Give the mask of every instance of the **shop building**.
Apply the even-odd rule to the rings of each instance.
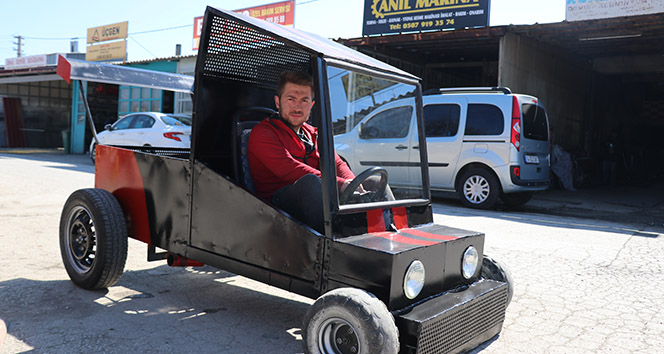
[[[343,44],[396,66],[423,78],[423,88],[497,86],[509,87],[513,92],[530,94],[541,99],[547,109],[552,133],[552,143],[561,146],[572,154],[579,184],[600,182],[608,142],[615,136],[614,147],[619,149],[618,159],[619,179],[623,182],[651,180],[664,176],[664,168],[656,161],[664,161],[664,147],[660,142],[659,132],[664,129],[664,13],[544,24],[500,26],[365,37],[338,40]]]

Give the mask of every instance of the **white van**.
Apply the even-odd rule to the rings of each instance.
[[[423,97],[423,114],[429,162],[431,191],[456,191],[465,206],[486,209],[493,207],[500,197],[507,206],[517,206],[526,203],[531,197],[533,192],[545,190],[549,185],[550,160],[548,119],[544,108],[537,98],[528,95],[514,94],[507,88],[462,88],[427,90]],[[419,145],[417,139],[415,105],[414,98],[400,98],[382,106],[377,110],[370,112],[348,131],[334,136],[337,152],[349,165],[353,171],[361,171],[370,166],[380,165],[387,168],[391,187],[406,188],[412,184],[419,184],[421,180],[419,163],[409,161],[419,161]],[[385,130],[387,120],[390,128]]]

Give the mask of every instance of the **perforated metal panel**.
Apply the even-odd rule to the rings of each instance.
[[[229,19],[217,16],[212,16],[208,45],[202,73],[207,76],[257,84],[276,83],[282,71],[291,70],[310,72],[310,62],[311,54],[285,42]]]
[[[423,324],[420,329],[417,351],[418,354],[436,354],[457,352],[461,346],[480,334],[504,322],[507,299],[507,286],[498,289],[475,299],[467,306],[458,306]]]

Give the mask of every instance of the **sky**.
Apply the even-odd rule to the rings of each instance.
[[[273,3],[281,0],[210,0],[206,1],[192,0],[171,1],[135,0],[94,1],[64,0],[15,0],[4,3],[0,15],[0,65],[4,65],[5,58],[17,57],[17,36],[23,36],[23,56],[69,52],[71,39],[76,38],[80,52],[85,52],[87,29],[127,21],[129,22],[127,44],[128,60],[133,61],[169,57],[175,55],[176,44],[182,44],[182,55],[192,55],[196,53],[192,48],[194,17],[202,16],[207,6],[233,10]],[[295,0],[295,28],[330,38],[354,38],[362,36],[363,0]],[[566,0],[491,0],[490,25],[525,24],[559,22],[564,20]]]

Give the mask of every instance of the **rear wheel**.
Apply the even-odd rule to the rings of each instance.
[[[489,209],[494,206],[498,198],[500,191],[498,180],[491,172],[481,168],[473,168],[464,172],[461,176],[457,185],[457,192],[463,205],[468,207],[480,209]]]
[[[501,263],[494,259],[484,254],[480,275],[480,279],[485,279],[494,280],[507,283],[508,287],[507,305],[508,307],[513,297],[514,289],[514,283],[512,277],[510,273]]]
[[[399,349],[398,332],[393,316],[388,310],[384,303],[368,292],[352,288],[341,288],[330,291],[318,298],[305,314],[303,326],[303,344],[307,353],[338,354],[397,353]]]
[[[74,192],[65,203],[60,222],[60,246],[61,254],[65,268],[71,280],[77,285],[86,289],[101,289],[114,285],[119,279],[125,267],[128,245],[126,224],[120,204],[110,192],[99,189],[83,189]]]

